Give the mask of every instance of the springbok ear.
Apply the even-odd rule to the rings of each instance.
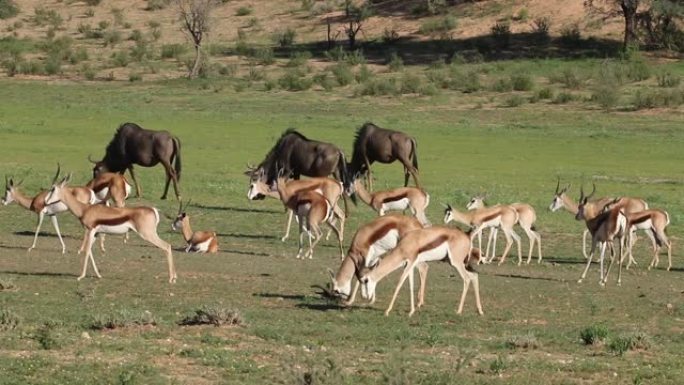
[[[10,178],[8,182],[8,184],[10,187],[14,187],[14,183],[13,178]]]

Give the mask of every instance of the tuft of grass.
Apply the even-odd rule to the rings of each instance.
[[[242,6],[238,8],[236,12],[236,16],[244,16],[251,15],[253,12],[253,8],[252,8],[248,6]]]
[[[681,76],[674,74],[669,71],[663,71],[656,75],[658,86],[663,88],[670,87],[678,87],[681,81]]]
[[[510,25],[507,23],[502,23],[498,22],[490,28],[490,32],[495,44],[500,48],[505,48],[509,47],[511,38],[511,34]]]
[[[0,309],[0,331],[4,331],[13,330],[17,328],[21,322],[20,318],[13,312],[7,309],[2,308],[4,309]]]
[[[506,341],[506,346],[511,349],[537,349],[542,346],[534,334],[530,333],[520,335],[516,335],[509,337]]]
[[[390,77],[377,77],[379,78],[374,78],[360,85],[358,89],[354,90],[356,95],[373,96],[396,95],[400,93],[400,86],[396,78]]]
[[[500,78],[496,80],[496,82],[491,86],[491,90],[495,92],[499,92],[501,93],[505,92],[509,92],[513,90],[513,85],[510,79],[506,78]]]
[[[0,278],[0,292],[3,291],[15,291],[17,288],[12,279],[4,278]]]
[[[511,108],[518,107],[522,105],[526,102],[526,99],[520,95],[515,94],[510,96],[506,98],[504,102],[504,106],[507,107]]]
[[[274,64],[276,60],[275,55],[272,48],[268,47],[263,47],[256,49],[253,55],[259,64],[266,65],[270,65]]]
[[[553,98],[552,103],[555,104],[565,104],[578,99],[577,96],[573,95],[572,93],[566,92],[560,92]]]
[[[296,52],[290,56],[289,60],[286,64],[287,67],[293,68],[297,68],[302,66],[306,64],[312,57],[311,52],[307,51],[301,52]]]
[[[157,321],[149,311],[137,312],[133,312],[126,309],[121,309],[111,313],[99,313],[93,316],[87,325],[89,329],[97,330],[114,329],[135,326],[157,326]]]
[[[229,326],[241,326],[245,325],[245,321],[239,310],[235,309],[229,309],[216,305],[205,306],[205,305],[188,315],[178,322],[179,325],[186,326],[200,325]]]
[[[490,371],[495,374],[501,374],[507,367],[508,366],[506,361],[504,357],[503,357],[499,355],[490,363],[489,367]]]
[[[332,72],[336,80],[340,86],[345,86],[350,84],[354,81],[355,77],[352,71],[351,66],[345,63],[339,63],[331,67],[331,72]]]
[[[578,71],[572,68],[565,68],[561,73],[555,74],[550,77],[551,82],[561,83],[570,89],[577,89],[581,88],[584,83],[584,79],[583,78]]]
[[[174,43],[172,44],[165,44],[161,46],[161,59],[167,59],[171,58],[178,59],[186,53],[188,52],[188,48],[185,44]]]
[[[63,19],[57,11],[53,9],[48,10],[41,6],[35,8],[33,17],[31,19],[34,25],[39,26],[49,26],[53,29],[58,29],[63,23]]]
[[[100,4],[102,0],[84,0],[85,4],[89,6],[96,6]]]
[[[582,42],[581,33],[579,25],[575,23],[568,26],[563,27],[560,32],[561,32],[560,43],[564,46],[570,48],[576,48],[580,46]]]
[[[552,89],[547,87],[540,89],[535,94],[537,98],[541,100],[546,99],[553,99],[554,95],[554,93]]]
[[[633,105],[636,110],[647,109],[662,107],[675,107],[684,104],[684,91],[679,89],[661,90],[651,90],[653,91],[639,89],[636,92],[633,99]]]
[[[33,335],[32,338],[38,342],[42,349],[49,350],[61,347],[61,337],[57,330],[59,325],[54,322],[46,322],[39,326]]]
[[[280,78],[278,82],[281,88],[290,91],[301,91],[308,90],[313,84],[313,80],[303,76],[303,74],[296,70],[289,70]]]
[[[313,78],[314,83],[319,85],[326,91],[332,91],[337,84],[336,81],[329,76],[329,73],[325,72],[318,74],[316,74]]]
[[[123,39],[121,34],[122,33],[117,30],[108,30],[103,34],[104,46],[106,47],[108,46],[113,47],[122,42]]]
[[[595,102],[606,111],[610,111],[612,109],[618,104],[619,100],[619,88],[613,84],[607,83],[601,83],[595,87],[591,97],[591,100]]]
[[[146,0],[147,4],[145,8],[145,10],[150,11],[161,10],[165,8],[170,4],[170,0]]]
[[[432,19],[424,21],[419,28],[419,33],[425,35],[429,35],[437,33],[444,33],[452,30],[457,27],[457,21],[455,17],[451,15],[447,15],[437,19]]]
[[[131,61],[129,53],[127,50],[121,50],[112,54],[112,64],[116,67],[126,67],[130,62]]]
[[[608,330],[606,326],[601,324],[596,324],[585,328],[580,331],[580,338],[585,345],[596,345],[601,343],[605,341],[609,334]]]
[[[637,332],[633,333],[625,334],[612,338],[607,345],[609,350],[616,354],[621,356],[629,350],[648,350],[652,348],[653,344],[651,337],[643,332]]]
[[[12,18],[19,14],[20,9],[17,5],[14,0],[0,0],[0,19],[4,20],[7,19]]]
[[[392,52],[388,61],[387,65],[391,73],[392,72],[396,72],[401,71],[404,67],[404,63],[402,59],[396,52]]]
[[[132,73],[130,74],[129,75],[129,82],[137,82],[142,81],[143,77],[142,78],[142,74],[138,73]]]
[[[531,91],[534,87],[534,81],[532,77],[528,74],[524,73],[517,74],[511,75],[511,83],[513,90],[518,91]]]
[[[293,45],[295,41],[296,37],[296,31],[289,27],[283,30],[279,30],[274,33],[271,39],[281,47],[289,47]]]

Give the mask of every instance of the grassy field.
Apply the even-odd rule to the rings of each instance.
[[[151,129],[169,129],[183,140],[183,196],[194,201],[189,211],[196,229],[213,229],[219,234],[221,253],[212,256],[175,253],[179,279],[176,285],[168,285],[163,254],[135,237],[127,246],[116,236],[108,237],[106,255],[94,251],[104,278],[75,281],[81,262],[76,253],[82,231],[72,215],[60,216],[68,254],[60,255],[51,225],[46,221],[36,250],[28,254],[36,216],[14,205],[0,210],[0,384],[113,383],[121,384],[190,383],[375,384],[528,383],[579,384],[593,383],[670,384],[681,383],[684,315],[682,263],[679,250],[684,217],[681,111],[607,112],[575,105],[528,104],[515,108],[476,105],[487,96],[446,93],[435,97],[355,98],[314,91],[298,93],[245,91],[200,87],[193,81],[136,84],[5,81],[0,82],[0,169],[24,181],[24,189],[31,193],[48,186],[57,161],[84,184],[91,173],[87,155],[100,156],[118,124],[131,120]],[[463,316],[454,314],[462,285],[459,276],[444,263],[431,266],[425,307],[409,320],[407,296],[403,293],[389,318],[382,315],[399,274],[393,274],[380,284],[376,305],[341,308],[317,294],[328,281],[326,268],[338,268],[335,242],[324,242],[311,261],[295,261],[296,239],[280,243],[285,217],[279,201],[248,202],[245,163],[258,163],[284,128],[295,127],[310,137],[335,143],[350,155],[354,130],[366,121],[409,132],[417,138],[422,181],[433,199],[427,214],[434,223],[441,223],[443,201],[462,208],[471,194],[487,190],[493,202],[526,201],[537,209],[545,259],[541,265],[515,266],[511,257],[506,265],[479,267],[484,316],[476,315],[473,298],[469,296]],[[583,225],[567,214],[547,212],[558,176],[571,185],[570,195],[578,196],[579,186],[597,183],[598,195],[635,195],[669,211],[672,222],[669,231],[675,247],[673,271],[645,269],[650,257],[642,240],[635,251],[640,266],[623,274],[623,286],[599,288],[597,265],[582,284],[575,283],[584,265],[579,246]],[[163,170],[137,170],[145,198],[128,204],[153,204],[169,216],[178,210],[175,200],[161,201]],[[178,326],[179,320],[204,307],[239,311],[240,326]],[[374,166],[377,189],[401,185],[404,175],[398,165]],[[374,217],[368,207],[359,206],[352,208],[346,240],[358,225]],[[182,235],[170,232],[170,220],[162,219],[159,235],[180,249]],[[581,341],[582,330],[586,338],[607,334],[604,340],[588,346]],[[107,321],[124,326],[100,329]]]

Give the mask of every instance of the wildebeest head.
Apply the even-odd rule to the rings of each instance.
[[[89,155],[88,158],[89,161],[94,164],[93,171],[93,178],[96,178],[101,174],[105,172],[109,172],[110,171],[107,165],[104,161],[105,160],[97,161],[93,160],[91,155]]]

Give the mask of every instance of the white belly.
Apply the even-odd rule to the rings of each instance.
[[[190,245],[189,250],[187,251],[203,252],[207,252],[210,244],[212,240],[211,238],[203,242],[194,244],[195,245]]]
[[[119,225],[107,226],[109,225],[101,225],[96,228],[96,232],[100,233],[111,234],[124,234],[131,230],[135,230],[134,229],[130,224],[126,223]]]
[[[368,267],[373,265],[377,260],[379,256],[396,247],[399,239],[399,234],[397,230],[394,229],[389,231],[386,235],[379,239],[369,247],[369,249],[365,259],[365,266]]]
[[[101,202],[103,202],[106,198],[109,192],[109,188],[107,187],[104,188],[98,192],[95,193],[95,198],[97,199],[98,203]]]
[[[651,229],[652,227],[652,223],[651,219],[649,219],[645,221],[634,225],[632,225],[632,229],[647,230]]]
[[[62,202],[61,201],[53,204],[48,205],[44,207],[43,212],[47,215],[55,215],[63,212],[68,211],[68,207]]]
[[[417,258],[417,262],[423,262],[438,261],[443,259],[447,256],[448,244],[446,241],[437,247],[430,250],[425,251],[419,254]]]
[[[383,203],[383,210],[386,211],[401,211],[406,210],[409,206],[409,199],[407,198],[403,198],[399,200]]]

